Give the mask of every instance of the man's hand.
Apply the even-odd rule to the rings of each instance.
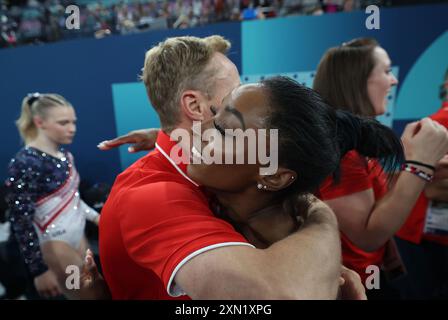
[[[150,150],[154,148],[158,133],[160,129],[141,129],[132,131],[126,134],[111,140],[106,140],[100,143],[96,146],[101,150],[109,150],[120,146],[126,144],[133,144],[128,148],[128,152],[133,153],[141,151]]]
[[[49,270],[44,273],[34,278],[34,284],[36,289],[40,296],[46,298],[55,297],[63,294],[59,286],[59,284],[56,276],[53,271]]]
[[[308,201],[308,205],[307,212],[305,220],[305,225],[315,223],[320,223],[324,222],[331,225],[337,229],[338,227],[337,219],[332,209],[323,201],[319,199],[315,196],[310,193],[307,197]]]
[[[445,155],[436,165],[436,169],[434,173],[434,179],[435,181],[438,180],[448,179],[448,155]]]
[[[103,277],[99,272],[96,264],[94,260],[93,252],[89,249],[87,249],[85,258],[80,277],[80,286],[83,292],[82,299],[111,299],[111,295],[109,291],[108,287]]]
[[[93,252],[89,249],[87,249],[85,258],[80,278],[80,284],[82,288],[89,288],[93,286],[93,284],[98,277],[102,277],[99,273],[96,264],[94,260]]]
[[[354,271],[342,266],[341,276],[340,283],[341,287],[340,288],[340,300],[367,300],[367,298],[363,284],[362,284],[360,276]]]

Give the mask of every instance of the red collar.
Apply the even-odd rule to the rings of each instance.
[[[176,141],[171,140],[171,137],[167,134],[160,130],[158,134],[156,144],[156,148],[171,164],[182,176],[196,186],[200,186],[187,176],[187,163],[176,163],[170,156],[171,151],[173,147],[177,145]],[[182,151],[180,151],[180,155],[182,155]]]
[[[443,101],[442,106],[442,108],[448,108],[448,101]]]
[[[158,133],[156,141],[156,144],[160,147],[158,148],[162,148],[165,153],[170,154],[171,150],[177,143],[176,141],[171,140],[171,139],[170,135],[167,134],[161,130]]]

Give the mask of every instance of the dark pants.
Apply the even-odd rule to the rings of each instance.
[[[2,242],[0,244],[0,281],[5,288],[6,292],[1,298],[8,299],[14,299],[24,294],[29,282],[29,278],[26,267],[24,263],[17,244],[14,238],[10,237],[8,241]]]
[[[10,236],[8,240],[0,243],[0,281],[5,288],[5,293],[0,299],[15,299],[21,296],[25,296],[26,299],[31,300],[47,300],[44,298],[40,297],[34,286],[34,282],[33,277],[30,276],[22,256],[18,245],[14,237]],[[49,300],[65,300],[64,296],[58,296]]]
[[[382,270],[380,273],[380,289],[366,289],[366,293],[368,300],[400,300],[401,298],[400,291],[396,287],[396,283],[400,280],[396,280],[390,281]]]
[[[402,296],[405,299],[448,299],[448,246],[442,245],[428,241],[423,241],[418,245],[402,239],[396,238],[399,250],[404,263],[407,269],[408,273],[404,280],[400,284],[399,288]]]

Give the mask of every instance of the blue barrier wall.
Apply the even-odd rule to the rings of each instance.
[[[218,33],[231,40],[233,46],[230,56],[243,75],[256,75],[314,71],[325,49],[356,37],[365,36],[375,37],[386,48],[399,72],[400,83],[396,99],[394,128],[399,131],[408,121],[428,115],[439,107],[437,92],[444,72],[448,66],[448,19],[448,5],[430,5],[426,6],[381,9],[381,30],[367,30],[364,23],[367,15],[362,12],[333,14],[316,17],[298,17],[238,23],[226,23],[188,30],[168,30],[124,36],[115,36],[99,40],[91,39],[76,40],[40,46],[0,50],[0,98],[2,110],[0,133],[3,147],[0,152],[0,178],[6,178],[6,167],[10,158],[20,147],[19,136],[14,126],[14,121],[19,115],[21,98],[27,93],[36,91],[60,93],[74,104],[79,120],[77,137],[70,148],[74,154],[82,177],[89,182],[112,182],[121,169],[143,154],[131,156],[124,149],[105,152],[97,151],[96,143],[126,132],[131,129],[157,125],[158,121],[137,79],[143,63],[145,51],[158,42],[170,36],[187,35],[204,36]]]

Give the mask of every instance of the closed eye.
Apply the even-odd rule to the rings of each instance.
[[[217,124],[215,120],[213,120],[214,127],[221,133],[221,135],[225,136],[223,135],[225,135],[225,131],[222,127]]]

